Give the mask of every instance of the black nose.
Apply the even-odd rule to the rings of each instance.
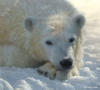
[[[71,58],[67,58],[69,59],[64,59],[61,61],[60,62],[61,67],[64,69],[70,69],[72,67],[73,61]]]

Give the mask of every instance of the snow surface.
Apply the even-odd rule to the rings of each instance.
[[[100,90],[100,30],[99,32],[100,26],[100,0],[68,0],[70,1],[81,11],[84,13],[87,19],[87,23],[85,27],[86,31],[85,39],[86,41],[84,45],[84,51],[85,49],[84,56],[84,64],[85,64],[83,68],[82,68],[80,72],[80,76],[76,76],[68,80],[62,82],[55,80],[49,80],[49,79],[44,77],[37,74],[35,70],[30,68],[24,69],[12,67],[13,68],[4,67],[0,67],[0,90]]]

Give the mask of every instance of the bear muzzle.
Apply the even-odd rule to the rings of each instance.
[[[66,58],[68,59],[62,59],[64,60],[60,61],[60,65],[62,69],[67,70],[72,68],[73,64],[73,60],[70,58]]]

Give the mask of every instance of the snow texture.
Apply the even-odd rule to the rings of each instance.
[[[49,79],[39,75],[37,73],[34,69],[30,68],[23,69],[19,68],[11,67],[13,68],[4,67],[0,67],[0,90],[100,90],[100,30],[99,32],[100,26],[100,0],[68,0],[73,3],[76,7],[77,8],[84,13],[87,19],[87,22],[85,28],[86,32],[85,33],[84,53],[84,66],[81,70],[80,72],[80,76],[76,76],[68,80],[62,82],[55,80],[49,80]]]

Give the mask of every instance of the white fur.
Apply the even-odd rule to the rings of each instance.
[[[38,62],[33,61],[31,56],[28,55],[26,51],[25,53],[24,49],[23,51],[19,48],[15,46],[11,45],[2,45],[4,46],[0,46],[0,66],[13,66],[26,67],[30,67],[37,66],[36,63]]]
[[[0,21],[0,35],[3,33],[5,37],[0,37],[0,65],[3,66],[9,66],[28,67],[34,67],[39,66],[44,62],[48,62],[53,66],[51,70],[58,69],[60,70],[62,68],[59,63],[62,60],[66,57],[68,58],[72,58],[74,63],[73,65],[73,69],[67,71],[63,73],[62,71],[57,71],[58,74],[56,78],[58,79],[62,79],[62,75],[68,75],[64,77],[64,79],[68,76],[69,77],[73,75],[74,72],[74,74],[78,74],[78,70],[79,70],[82,64],[82,52],[81,54],[82,46],[82,36],[83,32],[81,29],[84,24],[84,17],[78,13],[78,11],[71,5],[66,1],[64,0],[0,0],[0,9],[1,7],[0,13],[2,13],[2,15],[0,15],[0,19],[3,21]],[[26,27],[27,20],[30,16],[32,19],[33,26],[31,28],[27,26]],[[45,42],[47,42],[45,41],[49,40],[53,42],[53,46],[47,46]],[[69,39],[73,37],[75,37],[75,39],[76,39],[74,43],[69,43]],[[44,65],[43,67],[49,67],[46,63],[46,66]],[[41,71],[44,71],[42,67]],[[11,33],[9,35],[8,31],[9,32]],[[76,20],[81,19],[78,21]],[[30,29],[32,30],[27,30]],[[47,71],[50,72],[52,71]]]

